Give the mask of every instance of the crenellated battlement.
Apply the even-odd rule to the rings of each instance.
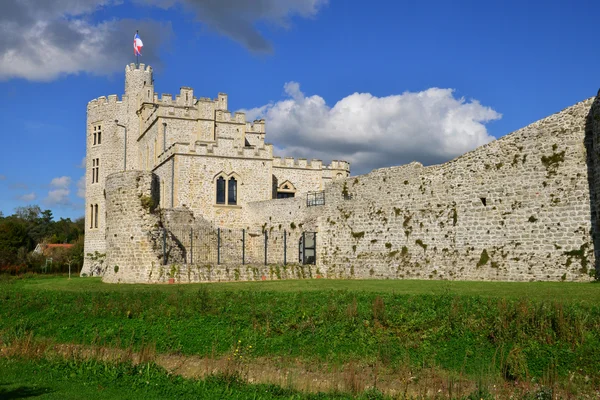
[[[215,113],[215,122],[231,123],[242,124],[246,124],[245,113],[241,112],[236,112],[232,115],[231,111],[223,110],[217,110]]]
[[[349,173],[350,171],[350,163],[345,161],[337,160],[333,160],[329,165],[325,166],[324,165],[324,169],[338,170],[342,170],[345,171]]]
[[[116,94],[113,94],[108,96],[101,96],[88,102],[88,108],[96,107],[111,104],[115,104],[123,102],[120,100]]]
[[[229,138],[218,138],[216,142],[209,142],[197,141],[194,143],[174,143],[158,156],[157,166],[161,164],[175,154],[181,154],[201,156],[210,156],[232,158],[259,159],[268,160],[272,158],[273,150],[273,145],[267,144],[262,148],[250,147],[235,147],[233,139]]]
[[[153,71],[152,67],[149,65],[147,66],[143,63],[137,64],[133,63],[129,63],[131,64],[126,65],[125,70],[126,72],[139,71],[144,72],[148,72],[152,73]]]
[[[318,159],[314,159],[308,160],[304,158],[300,158],[296,159],[293,157],[273,157],[273,168],[289,168],[308,169],[319,170],[323,168],[322,160]]]
[[[246,133],[262,133],[262,134],[266,133],[265,130],[265,120],[263,119],[258,119],[260,120],[255,120],[252,122],[246,122]]]

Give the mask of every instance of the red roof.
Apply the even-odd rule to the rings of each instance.
[[[47,244],[46,247],[46,249],[59,248],[70,248],[74,246],[74,244]]]

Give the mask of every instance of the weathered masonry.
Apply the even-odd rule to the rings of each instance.
[[[293,197],[309,191],[322,190],[327,182],[349,176],[348,162],[336,161],[324,166],[321,160],[313,160],[273,157],[273,146],[265,142],[265,120],[246,122],[244,113],[231,114],[227,109],[228,97],[221,92],[216,99],[196,98],[192,88],[182,87],[178,95],[163,94],[160,98],[155,92],[152,67],[132,64],[125,68],[125,93],[120,101],[116,95],[94,99],[87,106],[87,121],[86,228],[85,253],[92,255],[86,259],[82,273],[93,275],[92,264],[111,252],[107,230],[111,216],[106,201],[107,177],[112,173],[135,170],[151,172],[156,175],[156,197],[152,197],[153,207],[159,204],[162,209],[185,208],[217,226],[247,227],[254,221],[247,213],[247,204],[254,201]]]
[[[350,177],[348,163],[335,161],[327,167],[316,161],[272,158],[272,147],[264,142],[264,120],[247,125],[242,114],[229,115],[224,94],[213,100],[194,98],[190,89],[184,88],[174,101],[169,95],[154,96],[150,67],[126,69],[126,93],[121,102],[114,97],[92,101],[88,108],[88,171],[86,231],[86,274],[99,271],[108,282],[167,282],[170,278],[180,282],[304,278],[442,279],[527,281],[534,280],[591,281],[598,269],[598,187],[600,176],[600,99],[591,98],[441,165],[425,167],[418,163],[375,170],[365,175]],[[298,264],[301,242],[306,253],[306,234],[315,232],[316,240],[308,245],[310,266]]]

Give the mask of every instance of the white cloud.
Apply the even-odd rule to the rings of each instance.
[[[329,107],[323,98],[317,95],[305,96],[296,82],[287,82],[283,88],[289,98],[246,111],[247,121],[263,116],[267,121],[267,139],[276,146],[276,153],[298,157],[319,158],[327,162],[333,159],[350,161],[353,174],[361,174],[380,167],[405,164],[415,160],[427,164],[441,163],[494,140],[485,127],[487,122],[501,118],[501,114],[488,107],[482,106],[478,101],[455,97],[453,89],[432,88],[419,92],[411,92],[379,98],[368,93],[354,93],[338,101],[333,107]]]
[[[32,193],[25,194],[18,197],[18,199],[24,202],[30,202],[36,199],[36,194],[32,192]]]
[[[51,187],[61,189],[65,189],[69,187],[71,183],[71,178],[67,176],[63,176],[59,177],[53,178],[50,184]]]
[[[78,180],[77,185],[77,196],[81,198],[85,198],[85,194],[86,186],[85,176],[83,176]]]
[[[98,10],[118,4],[117,0],[3,0],[0,16],[0,80],[17,77],[40,81],[51,80],[63,74],[72,74],[86,71],[97,74],[109,74],[121,69],[131,58],[131,41],[136,28],[146,32],[144,40],[150,45],[144,53],[144,62],[158,61],[157,51],[160,44],[169,39],[172,31],[170,24],[165,24],[154,21],[139,21],[128,19],[110,19],[94,22],[92,17]]]
[[[85,169],[86,167],[86,157],[84,156],[81,161],[79,165],[78,164],[77,168]]]
[[[70,186],[72,182],[71,177],[67,176],[60,176],[52,179],[50,183],[50,189],[47,196],[43,201],[45,205],[52,206],[74,206],[69,197],[70,193]]]
[[[48,196],[44,199],[44,203],[48,205],[57,205],[70,206],[71,204],[69,199],[70,189],[55,189],[48,192]]]
[[[110,74],[122,69],[124,65],[131,61],[133,33],[138,29],[144,42],[143,62],[157,66],[160,62],[158,52],[162,45],[169,42],[173,34],[171,23],[145,19],[141,20],[111,18],[103,16],[111,13],[111,9],[120,4],[122,0],[2,0],[0,20],[0,79],[22,78],[38,81],[50,81],[62,75],[84,72],[101,75]],[[269,52],[273,47],[254,26],[259,22],[266,22],[283,27],[288,27],[293,16],[308,18],[315,16],[323,5],[327,4],[328,0],[261,0],[257,1],[239,0],[134,0],[140,6],[158,6],[164,8],[182,8],[186,15],[195,13],[196,19],[208,27],[240,43],[252,51]]]

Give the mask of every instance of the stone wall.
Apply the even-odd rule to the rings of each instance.
[[[396,278],[527,281],[531,280],[586,281],[592,278],[596,261],[591,233],[596,232],[595,189],[598,175],[590,176],[592,184],[588,183],[588,164],[597,169],[597,151],[587,157],[586,144],[598,147],[600,117],[590,117],[598,107],[591,98],[442,165],[425,167],[417,163],[374,171],[368,174],[333,182],[325,191],[326,205],[306,208],[299,202],[261,202],[259,218],[269,215],[277,216],[276,224],[317,222],[318,244],[317,267],[329,277],[389,279]]]
[[[255,264],[261,261],[261,243],[265,232],[274,242],[286,233],[292,261],[296,261],[298,239],[303,231],[317,232],[317,265],[305,274],[331,277],[459,279],[486,280],[589,280],[600,258],[600,243],[597,187],[600,180],[600,108],[597,98],[584,101],[442,165],[424,167],[418,163],[377,170],[365,175],[348,178],[350,164],[338,160],[325,167],[321,161],[273,157],[273,146],[265,143],[264,121],[245,122],[245,114],[227,112],[227,96],[220,93],[217,99],[195,98],[191,88],[182,88],[177,96],[155,94],[151,67],[127,65],[125,93],[120,102],[117,96],[101,97],[88,103],[86,177],[86,231],[85,252],[87,256],[82,273],[89,275],[101,263],[106,270],[105,280],[113,282],[162,282],[175,273],[170,269],[185,270],[190,279],[272,279],[271,267],[248,267],[245,273],[234,265],[211,266],[209,276],[196,266],[186,269],[187,253],[179,229],[245,228],[248,233],[248,256]],[[215,179],[220,174],[238,179],[237,205],[217,205]],[[169,258],[165,261],[155,247],[162,227],[168,230]],[[297,198],[273,200],[279,186],[288,180],[294,187]],[[325,190],[325,205],[307,207],[306,191]],[[143,207],[140,199],[149,197],[164,211],[155,215]],[[93,144],[93,128],[102,125],[102,144]],[[282,257],[274,247],[267,262],[277,264]],[[91,220],[94,205],[98,205],[98,224]],[[97,183],[92,173],[99,158],[100,165]],[[124,167],[125,131],[127,131],[127,163]],[[301,275],[278,271],[277,278]],[[164,144],[163,123],[167,123],[166,150]],[[224,251],[239,252],[233,247]]]
[[[149,278],[148,274],[154,265],[158,264],[160,220],[157,214],[151,212],[158,199],[158,184],[156,175],[149,172],[139,171],[127,171],[111,174],[106,179],[106,205],[107,209],[106,230],[106,239],[107,249],[103,279],[106,282],[121,283],[146,282]]]
[[[247,123],[244,113],[232,113],[227,110],[227,94],[219,93],[217,99],[195,98],[192,88],[182,87],[178,95],[163,94],[161,98],[155,93],[152,67],[132,64],[125,67],[125,93],[120,102],[115,94],[89,101],[87,112],[86,220],[85,261],[82,274],[91,275],[96,268],[100,257],[108,251],[105,220],[108,216],[104,193],[106,176],[124,170],[138,170],[151,171],[158,175],[160,184],[159,202],[161,208],[189,207],[197,217],[204,217],[219,226],[236,227],[247,227],[253,220],[247,216],[245,206],[248,202],[272,199],[276,193],[273,183],[280,179],[290,180],[298,192],[321,189],[324,181],[333,177],[348,176],[349,165],[341,161],[325,167],[320,161],[311,166],[304,160],[287,159],[275,175],[272,167],[281,160],[273,158],[273,146],[264,142],[265,134],[264,119]],[[217,205],[215,177],[221,173],[228,179],[235,177],[238,181],[238,198],[236,205]],[[102,125],[102,145],[93,144],[94,127]],[[100,164],[98,180],[92,178],[98,160]],[[95,220],[96,206],[98,211],[98,224]]]

